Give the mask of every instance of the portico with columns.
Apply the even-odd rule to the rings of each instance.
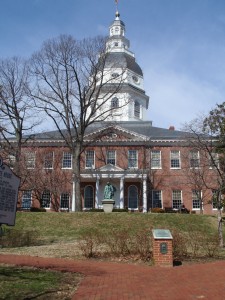
[[[93,206],[97,209],[102,208],[102,201],[104,198],[104,188],[108,181],[111,183],[115,189],[113,200],[115,200],[115,204],[114,207],[118,209],[127,209],[131,211],[136,211],[147,212],[147,174],[142,172],[139,173],[125,170],[115,167],[111,165],[106,165],[106,166],[97,171],[82,173],[81,176],[83,191],[83,196],[84,210],[87,210],[93,207],[86,207],[85,194],[85,187],[91,185],[93,194]]]

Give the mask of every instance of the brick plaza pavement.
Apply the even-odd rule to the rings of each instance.
[[[32,266],[42,268],[81,273],[85,275],[73,297],[73,300],[125,300],[129,299],[164,300],[185,300],[194,299],[225,300],[225,261],[186,265],[172,268],[160,267],[152,267],[140,265],[93,261],[89,260],[70,260],[54,258],[45,258],[28,256],[12,255],[0,255],[0,263],[13,264],[23,266]]]

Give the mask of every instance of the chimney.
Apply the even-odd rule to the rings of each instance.
[[[175,127],[174,126],[170,126],[169,129],[169,130],[174,131],[175,129]]]

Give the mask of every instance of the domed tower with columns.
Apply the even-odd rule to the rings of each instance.
[[[109,27],[109,36],[106,43],[106,59],[104,67],[104,82],[110,82],[109,89],[112,89],[113,84],[115,87],[119,85],[118,92],[112,93],[112,97],[106,102],[105,107],[106,111],[112,108],[111,112],[104,121],[142,121],[146,120],[146,115],[149,103],[149,97],[145,94],[142,68],[136,62],[134,53],[129,50],[130,46],[130,42],[125,36],[125,24],[120,18],[119,12],[117,11],[113,22]],[[99,98],[103,98],[101,94]]]

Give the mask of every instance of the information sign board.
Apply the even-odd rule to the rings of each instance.
[[[16,225],[15,224],[16,212],[18,197],[18,191],[20,183],[20,178],[16,176],[13,172],[7,165],[3,163],[2,159],[0,157],[0,224],[6,224],[12,226]]]

